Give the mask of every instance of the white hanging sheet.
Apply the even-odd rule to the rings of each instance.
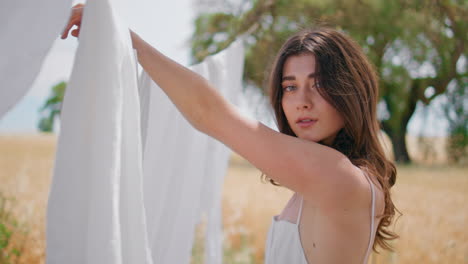
[[[61,130],[58,142],[53,180],[49,198],[47,218],[47,263],[93,264],[152,263],[148,244],[143,202],[142,177],[142,153],[140,133],[140,109],[137,85],[137,66],[130,40],[128,28],[119,24],[115,14],[111,8],[108,0],[89,0],[85,8],[76,59],[64,100],[62,111]]]
[[[70,13],[71,0],[1,0],[0,5],[0,119],[26,94],[39,71],[43,61],[53,42],[58,37],[62,30]]]
[[[195,130],[182,116],[164,93],[144,72],[141,79],[140,92],[142,96],[142,120],[147,120],[143,125],[143,139],[145,143],[144,160],[144,191],[149,240],[155,263],[189,263],[194,236],[194,228],[204,212],[207,220],[206,247],[205,263],[222,263],[221,193],[224,176],[227,168],[230,150],[221,143],[210,137]],[[238,40],[227,49],[220,53],[208,58],[202,63],[190,68],[203,76],[213,84],[231,103],[236,103],[241,94],[244,53],[242,40]]]
[[[119,24],[119,20],[110,7],[109,0],[88,0],[82,26],[75,64],[65,97],[62,112],[61,133],[59,139],[53,181],[49,198],[47,221],[47,263],[113,264],[126,263],[189,263],[195,227],[204,211],[208,220],[206,242],[206,263],[222,263],[221,198],[221,188],[228,161],[229,151],[225,146],[192,128],[158,87],[143,73],[138,90],[136,75],[136,61],[132,50],[127,27]],[[230,48],[191,68],[213,83],[230,100],[234,102],[240,94],[243,65],[243,41],[237,41]]]

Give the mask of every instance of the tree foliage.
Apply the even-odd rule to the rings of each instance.
[[[452,80],[468,76],[466,70],[457,72],[457,62],[466,54],[468,5],[466,1],[458,0],[394,0],[390,1],[384,0],[255,0],[241,2],[249,8],[241,13],[215,13],[199,15],[195,22],[196,29],[192,39],[192,56],[196,62],[227,47],[238,35],[246,35],[247,43],[244,78],[246,82],[265,88],[265,77],[277,51],[288,36],[301,29],[321,25],[332,26],[347,33],[358,42],[375,66],[380,75],[380,98],[388,110],[389,118],[382,121],[382,127],[392,140],[396,161],[405,163],[410,161],[405,142],[405,136],[408,123],[415,110],[418,100],[427,105],[437,96],[444,93]],[[429,96],[425,92],[430,86],[434,93]]]
[[[43,132],[52,132],[54,127],[54,123],[55,117],[59,117],[61,110],[61,106],[65,92],[66,86],[66,82],[61,82],[52,87],[51,92],[49,96],[41,109],[39,110],[42,117],[41,118],[38,124],[39,130]]]
[[[447,88],[446,97],[448,102],[444,108],[444,113],[448,121],[450,134],[446,150],[449,162],[457,164],[468,164],[468,86],[466,85],[468,82],[468,77],[463,78],[459,78],[452,82],[448,89]]]

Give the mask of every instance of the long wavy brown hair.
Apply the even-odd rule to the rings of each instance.
[[[289,56],[298,55],[306,53],[314,55],[316,62],[316,69],[318,76],[316,80],[316,86],[321,96],[339,112],[344,119],[344,128],[339,131],[331,147],[345,154],[353,164],[365,170],[370,177],[376,178],[381,185],[385,196],[385,209],[378,227],[374,243],[373,250],[377,252],[376,244],[384,249],[393,251],[393,247],[388,242],[400,237],[388,229],[397,210],[391,198],[390,188],[396,183],[396,166],[386,158],[383,148],[379,140],[380,124],[377,118],[377,108],[379,88],[377,74],[357,43],[345,34],[333,29],[321,27],[314,30],[303,30],[289,38],[281,48],[273,64],[269,79],[270,102],[274,110],[278,127],[281,133],[297,137],[288,123],[281,104],[283,95],[281,84],[284,63]],[[272,184],[279,185],[273,181],[269,179]]]

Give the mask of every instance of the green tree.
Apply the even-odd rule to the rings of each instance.
[[[447,90],[446,94],[448,103],[444,106],[444,112],[449,124],[449,135],[447,147],[448,160],[452,163],[465,164],[468,162],[467,147],[468,149],[468,86],[466,85],[468,82],[468,77],[466,78],[460,78],[454,81],[451,84]]]
[[[449,83],[454,79],[466,76],[466,72],[457,72],[457,62],[466,54],[468,5],[466,1],[444,0],[394,0],[390,1],[384,0],[255,0],[257,1],[242,1],[239,13],[221,13],[200,14],[195,21],[195,31],[192,38],[192,55],[195,62],[201,61],[207,56],[225,48],[238,36],[244,34],[247,40],[246,58],[244,77],[245,81],[258,87],[267,87],[264,83],[266,74],[276,52],[287,37],[300,29],[318,25],[327,25],[343,30],[359,43],[380,74],[380,98],[388,110],[389,118],[382,121],[382,127],[392,140],[396,161],[402,163],[410,162],[405,140],[408,122],[414,113],[418,100],[427,105],[437,96],[445,92]],[[435,91],[431,96],[425,97],[425,91],[430,87]]]
[[[51,92],[49,96],[43,106],[39,110],[42,117],[39,121],[38,125],[38,129],[43,132],[52,132],[53,130],[55,117],[60,115],[61,110],[61,106],[65,92],[66,87],[67,83],[62,81],[51,88]]]

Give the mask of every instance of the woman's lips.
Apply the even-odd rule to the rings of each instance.
[[[297,122],[297,125],[302,128],[306,128],[311,126],[315,124],[318,121],[316,120],[303,120],[305,121],[301,121]]]

